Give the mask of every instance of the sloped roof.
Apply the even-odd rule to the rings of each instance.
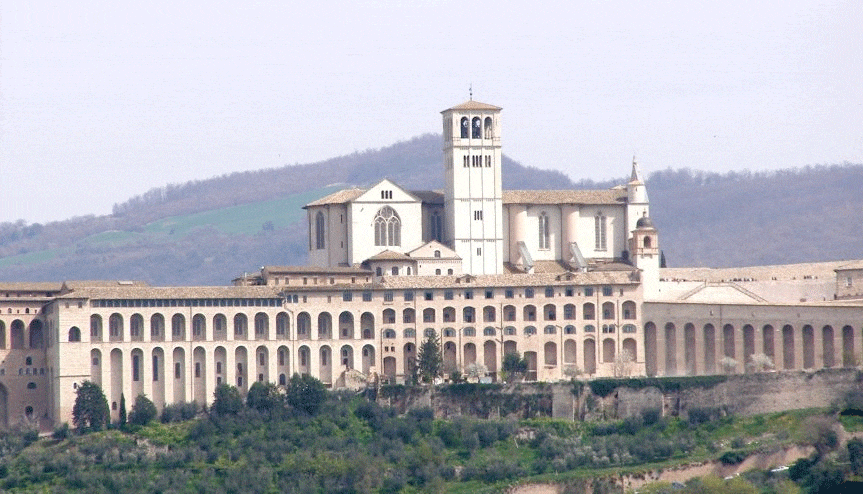
[[[354,188],[349,189],[345,189],[335,192],[317,200],[311,202],[305,205],[304,208],[311,206],[319,206],[331,204],[342,204],[350,202],[366,192],[366,189]]]
[[[394,260],[404,261],[407,260],[412,260],[408,255],[390,250],[385,250],[367,259],[367,260],[371,261]]]
[[[412,194],[420,199],[423,203],[430,204],[437,204],[444,205],[444,193],[442,190],[438,190],[430,191],[425,190],[423,191],[411,191]]]
[[[435,240],[432,240],[412,250],[408,253],[413,259],[461,259],[455,251]],[[417,255],[423,250],[428,250],[433,251],[438,249],[441,253],[441,257],[424,257]]]
[[[449,111],[462,111],[466,110],[469,111],[473,110],[482,111],[499,111],[503,108],[492,105],[472,100],[470,100],[463,103],[450,108],[441,112],[442,113]]]
[[[59,291],[62,285],[58,282],[0,282],[0,291]]]
[[[844,264],[836,268],[835,271],[854,270],[858,270],[863,269],[863,260],[855,260],[857,261],[852,261],[846,264]]]
[[[502,200],[504,204],[582,204],[591,205],[620,204],[625,202],[627,195],[626,190],[612,189],[606,190],[503,190]]]
[[[65,299],[87,298],[94,299],[192,299],[219,298],[272,298],[277,296],[277,291],[274,287],[264,286],[210,286],[188,287],[159,287],[139,286],[91,287],[78,288],[73,292],[57,297]]]
[[[371,271],[359,267],[349,266],[333,266],[329,267],[309,266],[303,265],[301,266],[264,266],[263,270],[270,274],[371,274]]]

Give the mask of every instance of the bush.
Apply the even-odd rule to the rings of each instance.
[[[57,440],[63,440],[68,438],[70,426],[69,426],[68,422],[64,422],[64,423],[54,429],[53,434],[52,432],[52,437]]]
[[[190,403],[179,403],[165,406],[161,414],[160,419],[162,423],[178,422],[194,418],[197,414],[198,407],[194,401]]]
[[[153,402],[144,395],[140,393],[136,398],[130,413],[128,417],[129,423],[142,426],[147,424],[154,420],[157,415],[157,410]]]
[[[286,398],[287,403],[295,409],[304,412],[309,415],[316,415],[326,398],[327,392],[323,384],[318,379],[306,374],[303,375],[295,374],[291,377],[288,387]]]
[[[110,422],[110,414],[107,400],[100,386],[90,381],[84,381],[78,388],[76,392],[76,399],[73,408],[73,424],[80,432],[95,431],[100,430]]]
[[[219,384],[214,391],[214,400],[211,410],[218,415],[236,415],[239,411],[243,409],[243,401],[237,388],[227,384]]]

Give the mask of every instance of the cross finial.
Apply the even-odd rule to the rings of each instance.
[[[472,100],[472,82],[469,86],[469,95],[471,102]]]

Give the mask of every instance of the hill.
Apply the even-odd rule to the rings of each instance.
[[[409,189],[442,189],[440,136],[428,134],[381,149],[355,153],[316,163],[244,172],[157,188],[114,206],[112,215],[77,217],[65,221],[29,225],[23,221],[0,224],[0,279],[11,281],[55,281],[69,279],[141,279],[158,285],[217,285],[266,264],[297,264],[305,261],[307,230],[301,205],[346,185],[367,186],[386,176]],[[648,180],[653,219],[660,231],[660,242],[670,266],[702,265],[720,267],[860,258],[863,246],[857,223],[863,200],[857,192],[863,187],[863,166],[847,164],[765,173],[731,173],[723,175],[685,170],[664,170],[653,173]],[[626,179],[605,182],[573,181],[560,172],[527,167],[503,157],[504,189],[608,188]]]

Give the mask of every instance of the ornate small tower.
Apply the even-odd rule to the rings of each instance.
[[[632,232],[632,236],[629,240],[629,247],[633,264],[641,271],[641,278],[644,300],[654,299],[658,294],[660,259],[661,254],[658,243],[658,233],[649,217],[645,215],[636,221],[636,227]]]
[[[633,158],[631,177],[627,185],[627,201],[626,218],[627,234],[631,239],[633,231],[636,229],[636,224],[640,219],[649,215],[649,202],[646,187],[644,182],[635,156]]]
[[[501,274],[503,269],[503,240],[500,117],[501,108],[471,100],[442,112],[443,118],[445,180],[445,240],[462,259],[464,273],[475,274]]]

